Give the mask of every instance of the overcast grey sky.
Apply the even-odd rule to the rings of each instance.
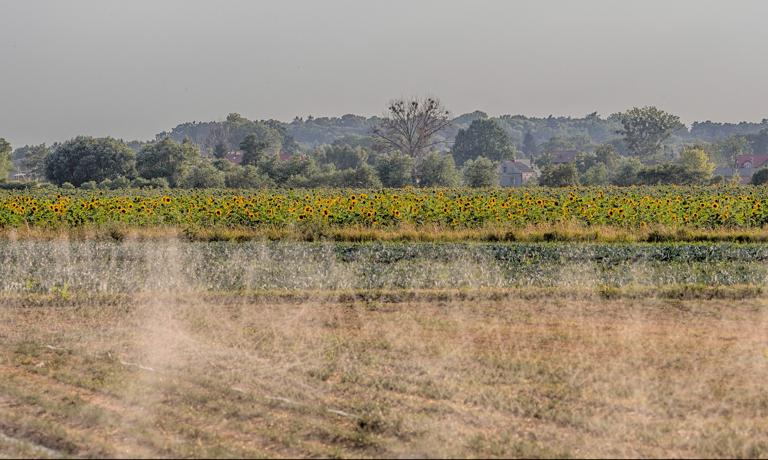
[[[288,121],[298,115],[380,114],[391,97],[429,94],[439,96],[455,115],[477,109],[493,114],[582,115],[596,110],[604,115],[634,106],[655,105],[682,116],[683,120],[754,121],[768,117],[768,1],[645,0],[563,1],[368,1],[58,0],[0,0],[0,135],[18,145],[67,139],[79,134],[110,135],[127,139],[147,139],[184,121],[222,119],[231,111],[253,118],[275,118]]]

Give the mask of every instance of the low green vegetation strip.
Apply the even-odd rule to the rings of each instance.
[[[762,289],[768,276],[768,245],[719,243],[679,244],[463,243],[374,243],[221,242],[195,243],[175,240],[114,242],[53,240],[4,242],[0,246],[0,294],[30,294],[51,295],[63,298],[82,294],[115,295],[207,293],[226,292],[241,294],[287,295],[328,292],[333,293],[421,291],[450,291],[548,289],[569,292],[583,291],[591,295],[624,295],[623,290],[635,290],[690,287],[705,297],[710,288],[745,286]]]
[[[57,291],[53,293],[0,294],[0,300],[5,308],[76,308],[84,312],[91,308],[111,307],[117,310],[131,310],[136,305],[144,305],[163,301],[201,303],[223,306],[249,304],[328,304],[361,305],[370,310],[386,309],[393,305],[424,302],[443,304],[459,301],[482,301],[495,302],[517,300],[608,300],[631,299],[702,300],[730,300],[767,299],[765,286],[752,285],[708,286],[710,285],[669,285],[661,287],[644,286],[606,287],[533,287],[466,289],[383,289],[336,291],[292,290],[264,290],[231,292],[183,293],[171,296],[160,294],[98,294]]]

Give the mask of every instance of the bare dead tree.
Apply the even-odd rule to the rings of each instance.
[[[434,141],[435,134],[450,125],[449,113],[437,98],[427,98],[421,101],[415,98],[410,100],[398,99],[391,102],[380,124],[373,129],[373,135],[393,150],[398,150],[418,159],[431,147],[443,141]]]

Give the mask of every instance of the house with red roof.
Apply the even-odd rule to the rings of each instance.
[[[751,154],[747,155],[741,155],[737,156],[736,161],[738,168],[743,169],[745,168],[758,169],[764,166],[768,163],[768,155],[764,154]]]

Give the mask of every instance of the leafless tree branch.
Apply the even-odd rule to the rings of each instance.
[[[441,143],[433,141],[434,135],[451,124],[449,113],[442,105],[440,101],[434,98],[427,98],[423,100],[414,99],[408,100],[400,99],[392,101],[379,126],[375,127],[372,134],[393,150],[398,150],[413,157],[419,157],[425,153],[428,148]]]

